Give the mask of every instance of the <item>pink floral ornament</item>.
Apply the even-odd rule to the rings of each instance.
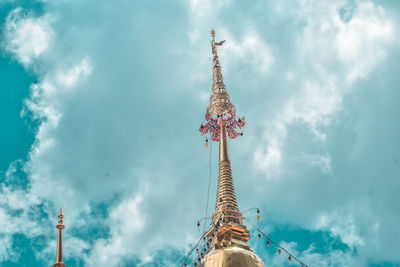
[[[237,128],[241,129],[245,126],[245,122],[244,118],[237,118],[231,113],[227,113],[229,114],[225,114],[221,115],[220,119],[224,120],[225,124],[225,127],[228,134],[229,138],[233,139],[243,134],[237,132]],[[209,132],[211,133],[211,139],[218,142],[220,138],[220,127],[218,123],[218,118],[214,118],[208,113],[206,113],[205,116],[206,123],[205,125],[201,124],[199,130],[201,133],[203,135]]]

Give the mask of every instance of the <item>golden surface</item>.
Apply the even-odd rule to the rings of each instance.
[[[233,222],[239,224],[243,223],[242,217],[238,207],[231,169],[229,151],[226,131],[223,118],[219,120],[220,126],[220,142],[219,173],[216,206],[215,211],[213,217],[213,221],[214,225],[218,224],[218,220],[221,223],[226,223]]]
[[[202,260],[199,265],[201,267],[265,267],[264,263],[261,260],[257,255],[250,250],[232,247],[233,248],[220,249],[216,249],[209,252]]]

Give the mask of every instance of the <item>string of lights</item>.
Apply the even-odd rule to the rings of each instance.
[[[187,263],[190,256],[196,248],[198,252],[198,247],[201,241],[205,238],[206,232],[203,232],[200,238],[197,242],[187,254],[187,255],[184,261],[181,266],[187,266]],[[195,256],[194,260],[191,265],[192,266],[194,262],[195,262],[198,257],[198,253],[197,253],[196,258]],[[178,263],[179,261],[182,257],[177,261]],[[197,265],[198,264],[194,265],[197,266]]]
[[[288,257],[288,261],[289,263],[293,260],[299,263],[301,267],[308,267],[308,265],[307,265],[302,262],[292,254],[289,252],[284,248],[275,242],[270,238],[262,231],[258,228],[245,217],[244,217],[251,226],[258,231],[258,237],[261,241],[262,238],[260,237],[264,236],[267,240],[267,244],[266,242],[267,247],[270,247],[270,243],[271,244],[275,245],[278,249],[277,253],[280,255],[281,255],[282,251],[286,253]]]
[[[190,265],[192,267],[197,265],[205,255],[209,244],[207,241],[205,236],[207,232],[203,232],[200,238],[190,251],[187,252],[185,260],[181,266],[188,266],[187,263],[191,254],[196,250],[196,255],[192,261]],[[272,244],[278,248],[277,252],[280,256],[284,251],[288,257],[288,261],[289,263],[293,261],[299,263],[301,267],[309,267],[301,261],[286,249],[274,241],[266,234],[252,223],[247,217],[243,217],[258,233],[258,238],[261,240],[263,236],[267,240],[266,244],[268,248]],[[257,221],[261,220],[259,215],[260,211],[259,208],[250,208],[242,212],[242,214],[247,212],[251,210],[257,210]],[[209,218],[203,218],[198,221],[197,226],[200,227],[200,221],[208,219]],[[184,255],[178,259],[177,263],[182,259]],[[202,240],[204,241],[202,245],[200,245]],[[214,228],[217,226],[213,226]]]
[[[180,262],[182,258],[188,254],[191,249],[192,248],[189,248],[186,253],[182,254],[180,258],[175,262],[174,266],[175,266]]]
[[[206,247],[206,243],[204,243],[200,250],[196,249],[197,254],[193,261],[192,262],[190,266],[193,267],[193,266],[197,266],[197,262],[201,263],[200,262],[201,260],[204,256],[206,251],[207,251]]]

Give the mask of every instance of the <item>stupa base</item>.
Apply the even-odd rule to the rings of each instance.
[[[201,261],[199,265],[201,267],[266,267],[262,261],[255,253],[250,250],[245,249],[236,247],[229,247],[231,248],[218,249],[214,249],[209,252]]]

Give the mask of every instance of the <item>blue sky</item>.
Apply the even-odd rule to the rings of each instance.
[[[51,266],[55,259],[57,211],[62,206],[65,215],[64,254],[66,266],[171,266],[199,235],[195,222],[204,215],[209,172],[209,153],[212,148],[212,182],[210,208],[214,207],[217,173],[217,145],[206,148],[197,128],[203,118],[211,88],[211,66],[210,31],[213,26],[219,40],[227,40],[219,52],[225,83],[239,115],[247,117],[244,136],[230,142],[232,167],[240,208],[261,207],[261,219],[259,226],[273,238],[310,266],[399,266],[400,220],[400,145],[399,98],[400,42],[399,37],[400,5],[399,1],[315,0],[254,1],[250,4],[235,0],[141,1],[105,1],[81,0],[40,1],[4,0],[0,2],[0,124],[0,266]],[[287,259],[254,238],[249,243],[268,266],[285,266]]]

